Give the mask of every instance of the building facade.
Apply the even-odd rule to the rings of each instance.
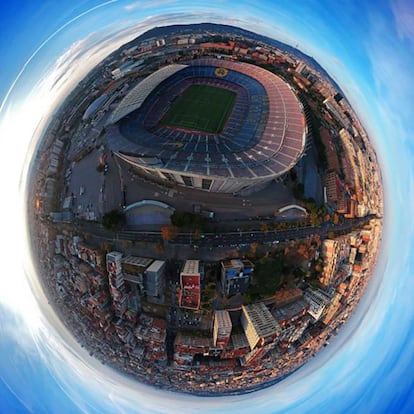
[[[144,276],[145,270],[153,263],[153,259],[134,256],[133,255],[129,255],[121,259],[122,272],[124,280],[130,283],[135,285],[139,288],[140,292],[144,292]]]
[[[180,274],[180,281],[179,304],[180,307],[195,310],[199,309],[200,303],[200,294],[201,272],[200,260],[187,260]]]
[[[239,293],[244,293],[248,290],[249,286],[250,278],[254,270],[254,266],[249,260],[245,259],[232,259],[228,260],[221,261],[221,279],[223,291],[227,296],[230,296]]]
[[[232,329],[232,324],[228,310],[218,310],[220,311],[215,311],[214,315],[213,336],[213,342],[214,346],[220,347],[224,347],[228,344],[230,337]]]
[[[112,114],[107,125],[108,144],[113,152],[149,179],[212,192],[235,193],[258,190],[273,180],[281,177],[295,166],[304,153],[308,131],[303,106],[296,96],[292,88],[274,73],[255,65],[245,63],[212,59],[197,59],[182,65],[175,64],[164,67],[153,73],[143,80],[124,97]],[[211,134],[200,131],[169,127],[161,122],[162,116],[174,100],[191,84],[209,85],[229,90],[237,94],[234,108],[221,133]],[[158,108],[156,113],[152,108]]]
[[[150,297],[158,298],[163,295],[164,287],[164,278],[165,268],[166,262],[161,260],[156,260],[145,270],[144,279],[144,285],[147,296]]]
[[[108,274],[109,288],[112,300],[113,308],[116,316],[121,317],[126,312],[128,303],[128,297],[126,293],[126,289],[122,273],[122,268],[121,263],[122,257],[122,253],[115,251],[106,254],[106,266]]]
[[[251,352],[257,347],[262,347],[271,342],[279,335],[281,331],[280,327],[266,306],[261,302],[242,306],[241,323],[249,344]]]
[[[309,304],[308,314],[312,316],[316,321],[320,319],[322,315],[331,301],[331,295],[327,292],[320,289],[307,289],[304,294],[304,298]]]

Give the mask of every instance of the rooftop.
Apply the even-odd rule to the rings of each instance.
[[[229,313],[227,310],[218,310],[216,311],[215,312],[215,321],[217,321],[219,327],[227,327],[231,328],[232,326],[232,324]]]
[[[242,308],[244,314],[252,325],[257,334],[257,336],[263,338],[276,332],[280,329],[276,321],[266,306],[261,302],[249,305],[243,305]]]
[[[148,272],[156,272],[160,271],[165,264],[165,261],[161,260],[156,260],[145,270]]]
[[[135,266],[148,267],[153,261],[153,259],[141,257],[133,256],[134,255],[129,255],[123,258],[122,259],[122,264],[125,264]]]
[[[147,166],[149,162],[155,167],[167,171],[184,171],[190,173],[219,177],[256,178],[278,176],[293,167],[304,151],[307,129],[302,106],[290,87],[280,78],[273,73],[262,68],[251,64],[213,59],[198,59],[187,65],[173,65],[162,68],[145,79],[127,95],[113,114],[110,123],[120,122],[108,129],[108,140],[110,148],[130,161]],[[183,83],[189,81],[203,82],[207,79],[225,88],[235,89],[238,95],[233,112],[228,121],[225,129],[219,134],[202,134],[170,129],[157,124],[157,114],[153,114],[150,110],[161,99],[167,100],[181,92],[176,89]],[[228,70],[224,76],[219,77],[214,73],[218,67]],[[144,122],[149,117],[154,118],[153,127],[144,127]],[[162,102],[164,108],[169,102]],[[151,94],[157,88],[158,93]]]
[[[195,275],[200,273],[199,266],[200,263],[199,260],[187,260],[184,265],[183,269],[181,273],[184,274],[186,274]]]

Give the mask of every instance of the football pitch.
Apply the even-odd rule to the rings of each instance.
[[[161,124],[177,128],[208,133],[218,133],[222,131],[235,103],[236,93],[222,88],[205,85],[191,85],[179,96],[161,120]]]

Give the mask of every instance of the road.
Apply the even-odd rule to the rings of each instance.
[[[334,225],[329,223],[325,223],[319,226],[312,226],[283,230],[261,231],[262,230],[229,232],[223,233],[202,233],[199,238],[195,239],[193,233],[179,233],[174,239],[167,242],[172,245],[183,245],[200,247],[233,247],[247,245],[254,243],[276,243],[280,241],[302,239],[312,235],[318,235],[322,238],[326,238],[329,232],[333,232],[336,236],[349,233],[354,229],[368,222],[377,216],[370,215],[365,217],[346,221],[342,224]],[[129,240],[138,242],[157,243],[162,242],[161,231],[150,231],[124,230],[114,233],[103,228],[100,224],[85,222],[74,226],[75,229],[80,232],[87,232],[104,239],[113,240]]]

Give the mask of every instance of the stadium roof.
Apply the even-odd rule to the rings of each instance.
[[[180,70],[186,67],[186,65],[177,64],[173,64],[162,68],[148,76],[143,80],[125,96],[110,117],[109,124],[115,123],[133,111],[139,108],[152,91],[163,81]]]
[[[117,122],[129,114],[129,116],[108,130],[108,141],[112,150],[121,154],[131,162],[147,167],[170,171],[214,177],[257,178],[279,176],[293,167],[304,151],[306,139],[306,124],[302,106],[289,85],[276,75],[266,69],[250,64],[209,58],[191,61],[188,65],[173,65],[165,67],[151,75],[135,87],[124,99],[111,117],[111,122]],[[147,117],[146,107],[165,93],[168,99],[173,99],[172,91],[186,81],[204,82],[209,80],[220,86],[236,90],[238,94],[234,110],[227,123],[227,127],[219,134],[205,134],[173,130],[163,127],[155,127],[151,130],[143,125]],[[217,75],[216,68],[226,68],[227,72],[221,76]],[[245,112],[237,110],[237,105],[245,106]],[[142,106],[141,110],[130,114],[133,110]],[[157,94],[150,94],[158,85]],[[149,95],[147,104],[142,105]],[[125,135],[129,128],[130,135]]]
[[[93,101],[88,107],[85,111],[83,117],[81,119],[86,120],[95,114],[103,104],[107,101],[108,97],[109,96],[105,93],[104,93]]]

